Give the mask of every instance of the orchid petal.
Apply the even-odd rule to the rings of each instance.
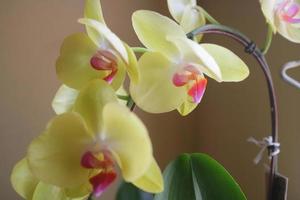
[[[276,5],[276,1],[264,0],[260,0],[261,6],[261,8],[265,17],[267,21],[271,26],[273,30],[274,34],[276,31],[276,27],[274,23],[274,13]]]
[[[79,91],[69,87],[65,85],[62,85],[58,90],[52,102],[52,107],[56,114],[61,114],[72,110],[76,99],[79,93]]]
[[[132,17],[132,21],[134,29],[140,41],[148,48],[153,51],[157,51],[163,53],[169,57],[178,57],[179,51],[171,42],[167,41],[167,36],[186,37],[185,33],[180,26],[170,19],[158,13],[144,10],[134,12]]]
[[[92,189],[92,185],[88,181],[87,179],[86,183],[81,185],[77,187],[69,188],[64,188],[64,192],[67,197],[71,199],[69,200],[77,200],[86,199],[90,194],[93,190]]]
[[[98,33],[98,35],[104,38],[105,40],[105,42],[104,47],[103,47],[102,42],[104,41],[99,41],[99,39],[94,37],[92,38],[91,38],[98,47],[99,47],[106,48],[111,48],[120,56],[127,65],[129,63],[128,56],[126,49],[122,41],[112,32],[103,24],[95,20],[83,18],[78,20],[79,22],[93,29],[94,29],[94,31]],[[109,47],[105,46],[108,45],[109,45]]]
[[[105,105],[110,102],[117,102],[117,98],[114,91],[105,81],[101,80],[95,80],[91,82],[86,86],[86,87],[81,90],[75,103],[74,107],[74,111],[80,114],[84,119],[87,125],[91,131],[92,132],[96,134],[97,133],[101,130],[102,122],[102,112]]]
[[[54,200],[52,199],[59,200],[72,200],[65,196],[64,190],[59,187],[41,182],[40,181],[36,188],[34,193],[33,196],[32,200]]]
[[[14,189],[19,195],[25,199],[32,199],[33,194],[36,187],[39,182],[39,181],[31,172],[29,168],[28,163],[26,158],[24,158],[17,163],[13,169],[11,176],[11,182]]]
[[[104,107],[103,112],[103,124],[104,126],[100,136],[104,141],[107,146],[107,149],[111,152],[118,164],[122,172],[123,177],[126,181],[131,182],[142,176],[148,168],[151,163],[152,159],[152,147],[150,139],[146,128],[140,119],[126,107],[117,103],[109,103]]]
[[[183,15],[181,19],[180,24],[183,29],[186,32],[184,33],[188,33],[201,26],[205,25],[206,21],[205,17],[201,9],[202,8],[198,6],[190,7],[192,6],[188,6],[184,11]]]
[[[170,12],[172,16],[176,21],[180,23],[184,14],[186,7],[191,6],[196,6],[196,0],[168,0],[168,7]]]
[[[278,32],[287,39],[292,42],[299,43],[300,43],[300,27],[294,24],[290,24],[286,22],[279,22],[281,23],[276,26],[278,26],[277,29]]]
[[[197,107],[198,103],[194,103],[190,98],[187,98],[181,105],[177,110],[182,116],[187,116],[189,114]]]
[[[179,49],[180,49],[182,54],[183,54],[183,58],[184,62],[197,64],[199,68],[200,71],[210,77],[218,81],[222,81],[222,77],[221,72],[217,63],[211,55],[201,46],[197,43],[193,41],[186,38],[167,37],[167,38],[175,44],[176,44]]]
[[[222,81],[231,82],[236,82],[241,81],[248,77],[249,73],[249,70],[247,66],[238,56],[228,49],[218,45],[212,44],[201,44],[201,48],[202,47],[215,59],[217,63],[220,68],[222,76]]]
[[[163,55],[159,53],[147,52],[139,59],[140,80],[138,84],[131,83],[130,88],[130,93],[133,99],[138,106],[142,109],[148,112],[153,113],[159,113],[168,112],[177,109],[184,101],[187,95],[185,87],[177,87],[173,84],[172,80],[174,75],[177,68],[176,65],[169,60]]]
[[[98,48],[89,38],[86,34],[78,33],[79,34],[74,34],[70,36],[65,39],[61,48],[61,54],[56,63],[57,74],[60,80],[69,87],[76,89],[80,89],[90,81],[94,79],[101,79],[105,77],[106,73],[105,71],[95,70],[90,64],[90,60],[95,53],[97,52]]]
[[[80,166],[81,155],[85,152],[87,147],[93,140],[92,134],[88,130],[83,118],[77,113],[69,112],[71,113],[65,113],[54,118],[48,125],[44,133],[42,134],[31,143],[28,150],[28,162],[33,174],[41,181],[61,187],[77,187],[85,183],[88,179],[90,171]]]
[[[103,16],[102,9],[101,5],[100,0],[86,0],[85,3],[84,13],[84,17],[87,18],[95,20],[100,22],[105,25],[104,17]]]
[[[163,182],[161,171],[157,163],[153,157],[153,159],[151,164],[144,175],[138,179],[133,182],[134,185],[143,190],[150,193],[158,193],[162,192],[164,187]]]
[[[139,79],[138,64],[138,62],[135,54],[131,48],[125,43],[124,44],[125,48],[126,48],[129,60],[129,64],[125,66],[126,69],[128,73],[130,80],[135,83],[138,83]]]
[[[95,176],[90,179],[91,185],[92,183],[94,190],[93,188],[93,193],[95,197],[97,197],[101,196],[104,191],[113,183],[117,176],[117,174],[115,172],[111,171],[109,172],[101,172]]]

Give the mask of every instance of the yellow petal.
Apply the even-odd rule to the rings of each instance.
[[[118,70],[115,76],[112,81],[111,86],[115,89],[113,90],[118,90],[124,82],[126,77],[126,71],[127,67],[125,63],[120,59],[118,61],[117,68]]]
[[[52,107],[56,114],[61,114],[72,110],[76,99],[79,93],[79,91],[69,87],[65,85],[62,85],[58,90],[52,102]]]
[[[222,76],[222,81],[231,82],[236,82],[241,81],[248,77],[249,73],[249,70],[247,66],[238,56],[228,49],[218,45],[212,44],[201,44],[201,45],[215,60],[220,68]]]
[[[91,82],[86,86],[86,87],[81,90],[75,103],[74,107],[74,111],[80,114],[84,119],[91,132],[96,133],[100,131],[102,124],[102,112],[105,105],[110,102],[117,102],[117,98],[115,94],[115,92],[105,81],[101,80],[95,80]]]
[[[104,24],[105,24],[104,18],[103,16],[102,9],[101,5],[100,0],[85,0],[85,6],[84,13],[84,17],[87,18],[91,19],[96,20]]]
[[[172,82],[174,73],[176,72],[177,68],[175,64],[169,61],[166,57],[159,53],[146,52],[140,59],[139,62],[140,80],[138,84],[130,83],[130,93],[133,99],[140,108],[148,112],[153,113],[159,113],[168,112],[177,109],[184,101],[187,95],[185,87],[176,87]]]
[[[196,6],[196,0],[168,0],[168,7],[170,12],[172,16],[176,21],[180,23],[184,14],[186,7],[191,6]]]
[[[105,77],[107,72],[102,71],[93,69],[90,64],[90,60],[95,53],[97,52],[98,48],[90,39],[86,34],[81,33],[77,33],[70,36],[65,39],[61,48],[61,54],[56,63],[56,68],[58,77],[63,83],[72,88],[80,89],[84,86],[90,81],[94,79],[101,79]]]
[[[64,188],[65,195],[71,199],[73,200],[82,199],[86,199],[87,196],[89,196],[89,194],[93,191],[92,186],[89,182],[86,182],[86,183],[78,187],[70,188]]]
[[[98,21],[105,25],[104,16],[103,18],[102,10],[100,2],[100,0],[86,0],[85,2],[84,17]],[[97,44],[104,42],[104,39],[102,35],[98,35],[100,34],[92,28],[88,26],[86,26],[86,31],[90,38],[93,38],[94,42],[95,40],[98,42]]]
[[[185,33],[180,26],[170,19],[155,12],[143,10],[134,12],[132,17],[132,21],[134,29],[140,41],[148,48],[153,51],[158,51],[170,57],[176,57],[179,53],[178,49],[171,43],[167,40],[167,36],[186,37]]]
[[[100,136],[104,141],[108,148],[112,153],[120,168],[123,176],[126,181],[131,182],[142,176],[148,168],[151,163],[152,159],[152,147],[150,139],[146,128],[140,119],[126,107],[117,103],[109,103],[104,107],[103,114],[103,121],[104,127]]]
[[[37,185],[37,186],[33,196],[32,200],[72,200],[68,198],[67,198],[64,193],[64,190],[56,186],[48,184],[41,182]]]
[[[79,19],[79,22],[93,29],[94,29],[94,31],[98,33],[99,36],[101,36],[101,38],[104,38],[104,41],[101,40],[99,42],[99,38],[94,37],[90,39],[92,39],[98,47],[101,47],[109,50],[110,48],[114,50],[118,55],[119,56],[123,59],[123,60],[127,65],[129,62],[127,52],[125,46],[124,46],[122,41],[112,32],[103,24],[95,20],[83,18],[84,19]],[[109,45],[109,47],[106,46]]]
[[[198,44],[198,43],[186,38],[169,37],[168,39],[174,43],[180,49],[183,56],[184,63],[192,63],[197,64],[201,72],[214,79],[221,82],[222,78],[220,68],[212,56],[202,47]]]
[[[192,102],[189,98],[191,97],[187,97],[187,98],[181,105],[177,110],[182,116],[187,116],[189,114],[197,107],[198,103],[196,103]]]
[[[299,25],[291,24],[287,23],[283,21],[278,22],[280,23],[276,23],[277,29],[278,32],[284,37],[290,41],[296,43],[300,43],[300,29]]]
[[[274,15],[276,3],[276,1],[264,0],[260,0],[261,6],[261,8],[265,17],[267,21],[271,26],[274,32],[276,32],[276,28],[274,22]]]
[[[200,7],[198,6],[187,6],[184,11],[183,15],[181,19],[180,24],[185,32],[186,33],[188,33],[201,26],[205,25],[206,22],[205,17]]]
[[[129,64],[127,66],[126,64],[126,69],[128,73],[130,80],[134,82],[135,83],[137,83],[139,79],[138,64],[136,56],[132,49],[125,43],[124,44],[125,48],[126,48],[129,60]]]
[[[13,169],[11,176],[11,182],[14,189],[19,195],[25,199],[32,199],[33,194],[36,187],[39,182],[39,181],[31,172],[29,168],[28,163],[26,158],[23,159],[17,163]]]
[[[87,182],[89,173],[89,170],[82,168],[80,164],[82,155],[93,140],[92,134],[88,132],[86,125],[81,116],[76,113],[68,112],[70,113],[65,113],[56,117],[49,123],[45,132],[35,139],[30,145],[28,151],[28,162],[33,174],[41,181],[61,187],[77,187]]]
[[[162,176],[161,171],[157,163],[153,157],[153,159],[151,164],[144,175],[133,182],[134,185],[143,190],[150,193],[159,193],[163,191],[164,187],[163,180]]]

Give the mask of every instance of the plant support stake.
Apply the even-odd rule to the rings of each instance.
[[[270,69],[266,60],[261,50],[257,47],[255,43],[246,36],[238,31],[223,25],[207,25],[200,27],[191,32],[187,34],[188,38],[192,38],[200,34],[205,34],[207,33],[223,35],[232,38],[245,47],[245,52],[253,55],[261,67],[267,82],[269,97],[271,114],[272,132],[272,139],[274,143],[278,143],[278,111],[276,99],[275,91],[272,78]],[[270,169],[268,191],[268,196],[267,194],[269,200],[273,200],[274,191],[274,183],[275,177],[277,173],[278,167],[278,156],[276,155],[271,157],[270,165]],[[269,154],[275,150],[274,148],[269,148]]]

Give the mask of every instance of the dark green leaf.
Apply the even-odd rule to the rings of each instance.
[[[117,196],[116,200],[153,200],[153,195],[142,191],[130,183],[123,182],[120,186],[118,192],[117,191]]]
[[[180,156],[174,161],[169,164],[164,173],[165,188],[164,192],[155,196],[154,200],[246,200],[246,198],[239,186],[234,180],[231,175],[227,172],[225,168],[216,161],[207,155],[198,153],[194,154],[185,154]]]

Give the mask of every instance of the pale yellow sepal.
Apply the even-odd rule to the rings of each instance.
[[[191,7],[196,6],[196,0],[169,0],[167,1],[168,5],[168,8],[170,12],[170,13],[175,20],[180,23],[184,14],[184,12],[187,7]]]
[[[187,95],[185,87],[177,87],[173,84],[172,80],[174,72],[177,70],[176,64],[171,62],[169,59],[162,54],[158,53],[148,52],[143,55],[140,59],[139,62],[140,80],[138,84],[130,83],[130,93],[133,99],[138,106],[145,111],[152,113],[158,113],[169,112],[178,108],[186,98]]]
[[[104,107],[103,112],[103,123],[104,127],[102,132],[100,136],[104,140],[108,148],[112,153],[120,168],[123,176],[126,181],[131,182],[142,176],[148,168],[151,163],[152,159],[152,147],[150,139],[146,128],[140,119],[126,107],[117,103],[109,103]]]
[[[10,179],[13,187],[16,192],[22,197],[25,199],[30,200],[31,200],[36,187],[38,185],[39,181],[31,172],[29,168],[28,163],[26,158],[23,159],[17,163],[13,169]]]
[[[246,64],[238,56],[228,49],[218,45],[212,44],[201,44],[201,48],[202,46],[214,59],[217,63],[221,71],[222,77],[222,81],[229,82],[238,82],[243,80],[248,77],[249,73],[249,70]]]
[[[153,157],[153,159],[151,164],[144,175],[133,182],[134,185],[143,190],[150,193],[159,193],[163,191],[164,190],[164,186],[162,174],[160,169],[157,163]]]
[[[104,19],[101,5],[100,0],[85,0],[84,17],[87,18],[91,19],[96,20],[104,24],[105,26],[105,21]]]
[[[58,90],[52,102],[52,107],[56,114],[60,114],[71,111],[73,108],[74,103],[79,93],[79,91],[69,87],[65,85],[62,85]]]
[[[63,188],[68,187],[70,188],[79,186],[83,184],[88,180],[89,170],[82,168],[80,164],[82,154],[88,149],[86,149],[93,139],[92,135],[88,130],[83,118],[78,114],[73,112],[69,112],[57,116],[49,123],[46,130],[40,136],[33,140],[29,147],[27,156],[29,165],[32,172],[40,181],[58,186]]]
[[[166,36],[186,37],[185,33],[181,27],[175,22],[168,18],[156,12],[143,10],[138,10],[132,15],[132,19],[133,27],[140,41],[148,48],[152,51],[157,51],[171,57],[178,55],[178,49],[172,43],[167,40]]]
[[[183,102],[179,108],[177,108],[177,110],[182,116],[186,116],[192,112],[197,106],[199,104],[192,102],[193,101],[189,98],[191,97],[187,97],[187,99]]]
[[[61,48],[60,55],[56,62],[56,69],[58,77],[61,81],[69,87],[80,90],[83,87],[89,82],[94,79],[100,79],[104,78],[107,74],[107,72],[93,69],[90,64],[90,60],[94,55],[97,52],[98,48],[86,34],[82,33],[77,33],[67,37],[64,41]]]
[[[90,27],[91,28],[93,28],[98,34],[102,39],[103,37],[105,41],[100,40],[100,42],[98,38],[91,38],[98,47],[102,47],[108,45],[113,49],[115,50],[115,54],[116,52],[120,58],[122,58],[125,63],[128,64],[129,62],[128,55],[125,47],[123,43],[114,33],[110,31],[110,29],[103,24],[95,20],[84,18],[80,19],[79,18],[78,22]]]
[[[198,43],[187,38],[177,37],[168,37],[168,40],[174,42],[180,50],[182,57],[182,61],[192,63],[198,66],[199,70],[206,75],[216,80],[217,81],[221,81],[222,79],[222,75],[219,67],[218,64],[212,56],[200,45]]]
[[[103,125],[102,122],[102,115],[103,109],[106,104],[110,102],[117,102],[117,97],[113,88],[108,85],[105,81],[101,80],[95,80],[91,82],[90,82],[86,87],[81,90],[75,102],[73,111],[77,112],[78,113],[84,118],[85,122],[90,129],[92,133],[97,134],[99,133]]]

